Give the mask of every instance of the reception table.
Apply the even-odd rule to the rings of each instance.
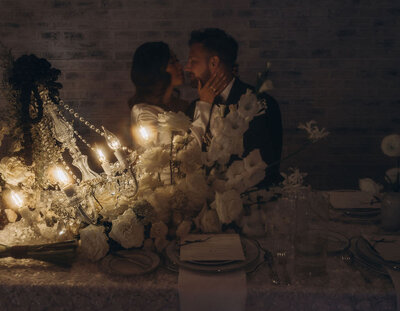
[[[0,262],[0,310],[143,310],[179,310],[178,273],[167,269],[162,265],[150,274],[132,277],[115,276],[106,273],[99,264],[88,262],[80,258],[68,269],[37,261],[25,259],[2,258]],[[247,274],[247,291],[246,310],[321,310],[358,310],[362,311],[377,310],[396,310],[396,294],[391,278],[366,270],[361,273],[356,265],[350,265],[342,260],[340,254],[327,257],[327,275],[299,281],[293,280],[292,285],[274,285],[271,280],[268,265],[262,265],[255,272]],[[356,224],[349,224],[338,222],[331,222],[328,227],[349,237],[376,232],[380,229],[376,225]],[[261,245],[268,247],[271,242],[271,237],[267,236],[258,239]]]

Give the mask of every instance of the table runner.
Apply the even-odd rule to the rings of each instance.
[[[205,273],[196,272],[181,268],[179,271],[178,286],[180,305],[180,311],[245,311],[247,293],[246,278],[245,272],[241,270],[233,272],[217,274]]]

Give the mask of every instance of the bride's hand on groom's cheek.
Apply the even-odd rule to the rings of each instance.
[[[213,103],[214,99],[218,95],[224,90],[228,83],[227,78],[227,76],[221,71],[215,71],[211,76],[209,80],[203,85],[202,85],[200,80],[198,80],[198,92],[200,100],[203,101],[210,103]]]

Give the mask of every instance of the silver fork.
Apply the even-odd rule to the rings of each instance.
[[[287,269],[287,257],[286,250],[282,249],[278,249],[280,250],[277,250],[276,255],[278,263],[278,264],[282,266],[283,274],[284,281],[286,285],[290,285],[291,284],[291,280]]]
[[[346,253],[341,255],[341,258],[343,262],[344,262],[355,269],[355,270],[359,271],[359,272],[366,283],[371,284],[372,282],[371,278],[369,277],[363,269],[363,268],[357,266],[357,265],[354,259],[354,255],[348,252]]]
[[[267,249],[263,249],[264,251],[264,259],[267,263],[269,267],[270,271],[271,280],[274,285],[280,285],[280,280],[277,271],[276,271],[273,257],[272,253],[268,250]]]

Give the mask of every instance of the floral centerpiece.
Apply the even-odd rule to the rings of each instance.
[[[59,72],[46,61],[33,55],[13,61],[9,56],[4,81],[12,115],[0,124],[0,143],[6,134],[15,133],[10,154],[0,160],[0,193],[4,203],[1,208],[4,231],[9,235],[0,233],[0,240],[7,239],[11,244],[64,241],[75,237],[80,237],[82,253],[94,261],[101,259],[111,250],[122,248],[138,248],[155,249],[161,253],[171,239],[182,238],[190,232],[215,233],[232,230],[249,234],[265,230],[254,225],[263,217],[261,206],[272,198],[271,191],[254,187],[264,179],[267,165],[263,162],[258,148],[243,158],[243,137],[252,119],[267,112],[268,103],[249,90],[229,112],[226,117],[220,117],[217,134],[212,138],[207,152],[203,152],[189,131],[191,123],[183,113],[166,112],[159,115],[160,131],[170,137],[170,143],[151,147],[142,152],[134,151],[121,145],[117,137],[106,129],[99,129],[81,116],[59,98],[56,90],[62,86],[55,82]],[[87,142],[75,129],[67,116],[77,120],[104,139],[118,161],[114,163],[108,161],[103,151]],[[81,153],[76,140],[84,144],[97,155],[104,172],[98,173],[90,169],[86,156]],[[329,134],[324,130],[319,130],[315,121],[299,126],[307,131],[311,142],[315,142]],[[296,187],[304,176],[295,170],[293,174],[285,176],[284,187]],[[272,86],[265,73],[259,75],[258,90],[262,91]],[[30,84],[23,83],[25,75],[18,74],[30,69]],[[150,138],[142,127],[139,134],[145,139]],[[72,160],[72,166],[67,160],[66,153]],[[76,247],[74,243],[64,245]],[[52,249],[59,249],[51,244]]]

